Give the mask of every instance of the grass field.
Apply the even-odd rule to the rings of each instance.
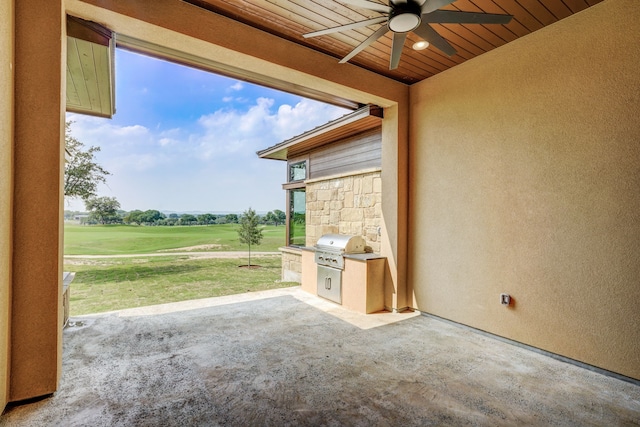
[[[89,226],[70,224],[65,224],[64,251],[65,255],[97,255],[140,254],[153,253],[159,251],[202,246],[198,251],[246,251],[248,246],[239,244],[237,230],[238,224],[226,224],[203,226],[145,226],[123,225]],[[252,247],[252,251],[277,251],[277,248],[285,244],[285,226],[264,226],[263,231],[263,239],[260,245]]]
[[[247,264],[247,258],[224,258],[192,259],[188,256],[146,257],[142,256],[131,258],[72,259],[65,260],[65,270],[77,272],[71,287],[70,302],[70,311],[72,316],[179,301],[212,297],[291,286],[296,283],[280,282],[281,257],[277,256],[263,257],[252,257],[252,265],[259,265],[259,268],[242,268],[238,266]]]
[[[143,255],[167,251],[181,252],[186,251],[211,252],[246,251],[248,247],[239,243],[236,224],[179,227],[161,226],[86,226],[65,224],[64,255],[97,255],[105,258],[65,258],[64,271],[77,272],[71,287],[70,310],[72,316],[150,305],[292,286],[296,283],[280,282],[281,256],[262,257],[252,256],[251,262],[260,268],[238,268],[248,262],[247,257],[225,258],[198,258],[184,255],[148,256]],[[274,252],[285,243],[285,227],[265,226],[263,232],[262,245],[252,246],[252,252]],[[133,257],[109,259],[110,255],[128,255]]]

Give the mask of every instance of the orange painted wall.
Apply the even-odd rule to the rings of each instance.
[[[13,174],[14,185],[12,215],[12,275],[10,400],[14,401],[52,393],[56,390],[61,368],[61,340],[62,200],[61,194],[64,120],[61,100],[64,86],[62,57],[63,51],[64,11],[59,1],[20,0],[15,2],[15,108]]]
[[[410,168],[410,282],[415,308],[640,380],[640,64],[640,10],[636,0],[607,0],[593,7],[411,87]],[[499,305],[499,293],[510,293],[515,303],[509,308]]]
[[[3,24],[0,28],[0,57],[2,61],[0,68],[0,118],[0,413],[8,401],[9,340],[10,332],[11,264],[12,233],[11,224],[13,181],[12,177],[13,139],[13,70],[14,66],[13,49],[13,1],[1,1],[0,6],[0,16],[3,16]]]

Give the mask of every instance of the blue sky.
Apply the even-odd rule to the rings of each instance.
[[[255,152],[313,128],[348,113],[343,109],[289,94],[118,49],[116,53],[116,113],[112,120],[68,113],[67,120],[72,120],[72,135],[88,146],[99,146],[102,150],[96,156],[99,163],[112,174],[99,189],[99,196],[116,197],[124,210],[213,211],[241,212],[251,207],[258,211],[285,210],[285,194],[281,187],[286,178],[285,162],[259,159]],[[65,209],[83,210],[85,205],[80,200],[66,200]]]

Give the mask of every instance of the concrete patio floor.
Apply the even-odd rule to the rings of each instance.
[[[418,313],[359,315],[294,288],[276,290],[72,318],[72,326],[64,331],[63,377],[57,394],[31,404],[9,408],[0,420],[0,425],[11,426],[258,426],[529,425],[637,425],[640,421],[640,386],[595,373]]]

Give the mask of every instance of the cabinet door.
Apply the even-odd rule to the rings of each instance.
[[[342,270],[323,266],[318,266],[317,271],[317,294],[320,296],[340,304],[342,303],[341,286],[341,282]]]

